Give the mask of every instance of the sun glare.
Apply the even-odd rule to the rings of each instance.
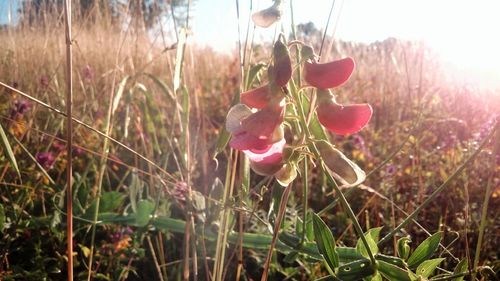
[[[451,66],[450,71],[455,71],[459,78],[467,80],[471,79],[483,86],[500,87],[500,37],[498,36],[500,1],[490,0],[466,1],[445,0],[435,1],[431,0],[411,1],[384,0],[378,1],[368,1],[357,0],[353,1],[345,1],[339,22],[336,38],[366,42],[377,40],[382,40],[388,37],[395,37],[413,40],[421,40],[433,49],[442,59],[444,63]]]

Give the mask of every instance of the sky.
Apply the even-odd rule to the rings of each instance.
[[[290,30],[290,1],[294,7],[295,24],[313,22],[318,29],[325,29],[332,2],[335,1],[334,10],[328,34],[336,39],[367,43],[392,37],[414,40],[422,40],[439,54],[443,60],[460,70],[472,71],[500,84],[500,4],[500,0],[335,0],[284,0],[285,12],[281,21],[286,33]],[[250,11],[250,4],[253,3],[253,12],[268,7],[272,4],[273,0],[196,0],[194,7],[192,25],[193,34],[192,39],[198,44],[211,46],[218,51],[228,51],[236,46],[238,35],[238,24],[236,3],[239,2],[241,34],[245,34]],[[6,23],[10,4],[15,12],[18,0],[0,0],[0,24]],[[267,29],[257,28],[255,36],[256,41],[273,41],[275,26]]]
[[[17,0],[0,0],[0,25],[1,25],[9,23],[9,19],[11,23],[15,23],[17,19],[16,14],[17,6],[18,4]]]
[[[495,87],[500,84],[500,0],[375,0],[336,0],[328,34],[337,39],[367,43],[392,37],[413,40],[422,40],[442,57],[443,61],[466,73],[473,73],[484,78],[484,83],[493,83]],[[233,48],[238,37],[236,0],[198,0],[196,4],[193,27],[195,42],[212,46],[216,49],[225,50]],[[286,9],[282,21],[287,33],[290,21],[289,3],[293,1],[295,23],[313,22],[317,28],[324,30],[332,4],[332,0],[285,0]],[[240,29],[245,33],[249,14],[250,0],[240,0]],[[266,30],[257,28],[256,40],[272,41],[275,29],[271,27]],[[253,0],[253,12],[271,6],[272,0]]]

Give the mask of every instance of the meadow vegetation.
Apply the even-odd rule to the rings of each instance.
[[[344,205],[338,203],[338,195],[312,150],[297,162],[299,174],[290,186],[290,194],[270,176],[260,176],[251,171],[242,154],[224,144],[226,114],[241,92],[266,84],[274,43],[241,42],[245,59],[236,51],[229,53],[191,44],[189,38],[197,35],[184,32],[185,22],[164,26],[164,33],[153,28],[152,20],[142,22],[124,7],[130,23],[125,26],[121,17],[103,12],[98,5],[84,13],[74,12],[73,27],[74,118],[94,129],[75,123],[73,156],[74,194],[74,267],[76,279],[113,280],[259,280],[264,273],[269,246],[277,228],[279,233],[269,266],[269,280],[313,280],[341,274],[347,264],[353,267],[370,260]],[[326,133],[329,141],[368,174],[364,183],[342,189],[364,232],[373,229],[366,235],[370,246],[401,223],[441,185],[445,188],[406,225],[378,249],[377,261],[393,255],[405,263],[420,243],[438,233],[440,244],[420,262],[440,260],[426,277],[435,280],[464,280],[493,280],[500,267],[499,259],[500,167],[498,121],[500,91],[452,81],[433,52],[422,43],[402,41],[393,38],[369,44],[324,40],[320,31],[311,32],[302,25],[295,35],[282,36],[284,41],[300,40],[322,51],[321,62],[350,56],[357,64],[348,82],[333,91],[343,103],[369,103],[374,111],[368,126],[359,132],[348,136]],[[0,124],[4,132],[0,157],[0,280],[66,280],[65,168],[66,162],[64,116],[53,110],[65,107],[65,43],[62,10],[52,6],[0,31]],[[333,234],[336,254],[340,256],[340,268],[321,248],[329,236],[323,225]],[[290,46],[294,83],[302,83],[295,48]],[[296,140],[290,132],[299,118],[286,112],[286,138]],[[383,280],[381,275],[356,275],[332,280]],[[404,258],[405,237],[409,237],[411,249]],[[313,95],[309,89],[303,102],[306,108]],[[279,206],[283,198],[288,199],[284,209]],[[108,139],[95,131],[107,132]]]

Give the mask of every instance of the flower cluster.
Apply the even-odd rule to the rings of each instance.
[[[268,70],[268,84],[245,92],[240,94],[240,103],[231,108],[227,116],[226,129],[233,135],[229,145],[234,149],[241,150],[249,158],[251,167],[258,175],[274,175],[282,185],[286,185],[294,179],[296,175],[294,165],[284,158],[284,151],[286,144],[283,126],[286,100],[285,90],[292,75],[292,66],[288,48],[280,39],[275,44],[273,50],[273,61]],[[314,53],[310,47],[305,46],[302,53],[305,59],[304,66],[304,80],[311,87],[316,88],[318,104],[316,111],[319,122],[331,132],[342,135],[347,135],[355,133],[362,129],[370,120],[372,113],[372,107],[368,104],[357,104],[345,105],[337,103],[329,89],[338,87],[346,82],[352,74],[355,65],[352,58],[347,58],[322,64],[315,61]],[[338,175],[349,184],[357,183],[364,178],[364,173],[351,161],[329,143],[318,143],[317,147],[329,169]]]
[[[240,93],[240,103],[234,106],[229,110],[226,121],[226,128],[232,137],[229,143],[232,148],[242,151],[249,159],[251,169],[259,175],[275,176],[279,183],[287,186],[297,175],[294,162],[298,157],[285,156],[286,141],[284,137],[284,128],[283,124],[287,104],[299,106],[293,98],[286,95],[288,91],[287,86],[292,76],[292,64],[288,48],[284,43],[284,39],[281,35],[273,47],[273,59],[271,64],[268,68],[268,84]],[[338,103],[330,90],[343,84],[350,78],[355,66],[353,58],[346,58],[326,63],[318,63],[315,59],[313,48],[304,45],[301,50],[301,55],[304,62],[303,69],[303,78],[309,87],[316,88],[318,106],[316,110],[317,117],[320,123],[331,132],[341,135],[353,134],[361,130],[370,120],[372,113],[372,107],[368,104],[354,104],[346,105]],[[364,172],[332,145],[327,142],[321,141],[315,146],[328,168],[349,184],[359,183],[364,177]],[[268,27],[281,18],[281,1],[277,0],[272,6],[253,15],[252,19],[257,26]]]
[[[311,48],[306,46],[303,50],[307,60],[304,65],[304,80],[311,86],[317,88],[318,103],[317,114],[320,123],[329,130],[340,135],[347,135],[356,133],[362,129],[369,121],[372,115],[372,107],[368,104],[355,104],[345,105],[337,103],[335,97],[329,90],[342,85],[348,80],[353,72],[355,65],[354,60],[350,57],[326,63],[317,63],[314,58],[314,53]]]
[[[227,117],[226,129],[233,135],[229,145],[235,149],[243,151],[250,161],[250,165],[255,172],[262,175],[272,175],[278,172],[284,166],[283,161],[283,152],[286,142],[284,138],[284,132],[282,124],[284,119],[285,105],[285,96],[282,88],[286,86],[291,77],[292,71],[291,62],[287,47],[281,41],[277,41],[273,50],[273,64],[268,68],[269,83],[265,86],[242,93],[240,96],[242,103],[235,106],[230,110]]]

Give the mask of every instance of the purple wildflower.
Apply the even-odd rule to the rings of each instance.
[[[85,67],[83,67],[82,72],[83,79],[87,82],[92,81],[94,78],[94,72],[90,65],[85,65]]]
[[[28,101],[24,100],[15,100],[14,103],[11,114],[13,116],[11,117],[23,115],[25,113],[30,109],[31,105],[32,104]]]
[[[364,140],[362,136],[358,134],[354,134],[356,135],[352,135],[352,141],[355,146],[368,158],[372,158],[372,154],[371,153],[366,146]]]
[[[55,161],[55,157],[54,157],[53,153],[49,152],[38,152],[35,157],[37,161],[43,168],[47,170],[51,169]]]
[[[43,89],[45,89],[49,86],[49,82],[50,82],[49,76],[45,75],[42,75],[40,79],[40,83]]]

